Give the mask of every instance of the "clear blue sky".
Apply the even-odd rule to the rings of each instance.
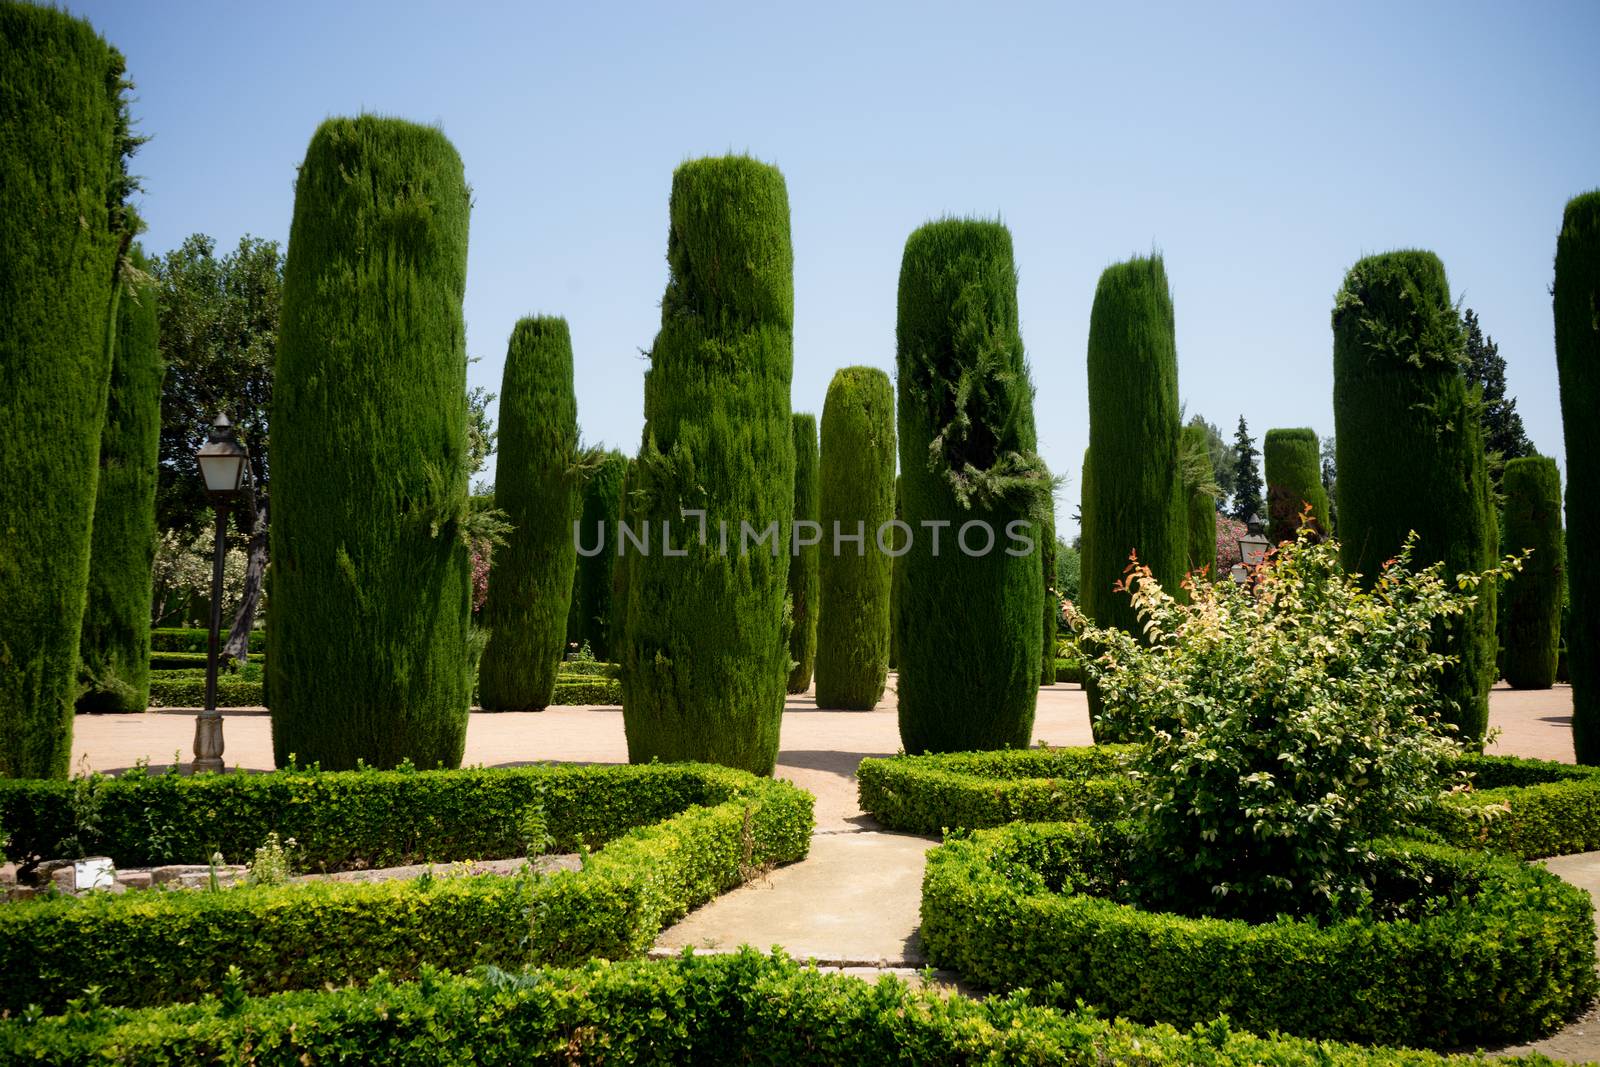
[[[904,238],[923,221],[951,213],[1003,218],[1016,239],[1023,332],[1036,384],[1041,453],[1068,480],[1056,508],[1069,531],[1087,432],[1085,343],[1098,272],[1130,254],[1162,250],[1173,289],[1183,399],[1230,434],[1241,412],[1258,438],[1269,427],[1307,425],[1332,433],[1330,304],[1346,268],[1363,254],[1407,246],[1437,251],[1458,294],[1498,342],[1529,433],[1541,452],[1562,456],[1549,292],[1559,216],[1568,197],[1600,184],[1600,3],[1485,4],[1193,5],[750,4],[224,3],[72,3],[126,54],[138,97],[147,249],[162,253],[198,230],[228,249],[245,233],[287,241],[296,164],[322,118],[370,111],[439,124],[459,149],[475,193],[466,311],[472,382],[498,390],[507,336],[522,314],[564,314],[573,329],[580,419],[587,438],[635,451],[642,423],[642,376],[666,276],[667,199],[672,169],[685,158],[742,150],[780,166],[788,181],[796,262],[794,409],[817,412],[834,369],[859,362],[893,370],[896,281]]]

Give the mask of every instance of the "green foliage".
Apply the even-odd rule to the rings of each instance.
[[[621,497],[627,459],[621,451],[612,450],[604,455],[583,484],[580,522],[581,546],[587,551],[599,545],[603,549],[593,556],[578,555],[567,628],[567,643],[588,644],[594,653],[606,660],[614,655],[611,638],[613,570],[617,559],[615,540],[618,536],[617,525],[621,515]]]
[[[1214,478],[1205,424],[1191,421],[1182,428],[1180,439],[1180,468],[1184,478],[1186,529],[1186,545],[1185,566],[1188,573],[1202,572],[1212,580],[1217,579],[1215,529],[1218,495],[1221,491]]]
[[[1042,635],[1040,685],[1050,685],[1056,682],[1056,647],[1061,605],[1061,596],[1056,586],[1057,563],[1056,558],[1057,544],[1054,504],[1053,498],[1040,525],[1040,552],[1045,590]]]
[[[558,665],[565,651],[567,621],[577,556],[572,521],[579,517],[578,436],[572,348],[567,324],[562,318],[522,318],[512,333],[505,365],[500,408],[500,455],[496,470],[495,502],[514,526],[505,545],[494,551],[482,623],[490,632],[479,668],[479,701],[486,710],[539,710],[551,703]]]
[[[1320,442],[1314,430],[1307,428],[1269,429],[1264,437],[1263,450],[1267,487],[1267,537],[1274,543],[1296,540],[1300,530],[1302,514],[1309,505],[1314,528],[1320,536],[1330,533],[1327,493],[1321,482]]]
[[[481,964],[572,963],[595,957],[615,960],[643,955],[666,925],[772,864],[800,860],[807,852],[813,823],[811,795],[795,787],[713,767],[659,768],[698,788],[700,804],[680,803],[663,813],[658,804],[629,806],[597,792],[590,795],[598,807],[626,811],[605,848],[587,857],[581,870],[538,876],[456,878],[242,887],[215,893],[138,893],[28,902],[0,909],[0,964],[8,978],[0,992],[0,1007],[14,1012],[32,1003],[54,1011],[90,982],[99,982],[104,1003],[146,1005],[189,999],[223,988],[228,965],[240,965],[249,991],[256,993],[368,980],[381,968],[402,979],[418,974],[424,964],[461,970]],[[552,827],[562,819],[548,789],[544,800]],[[506,819],[504,829],[521,840],[522,820]],[[613,785],[624,778],[608,767]]]
[[[153,654],[172,653],[198,654],[203,658],[207,652],[209,631],[205,628],[171,627],[167,628],[153,628],[150,632],[150,647]],[[251,636],[252,657],[265,651],[266,631],[256,631]]]
[[[133,185],[124,160],[138,142],[128,134],[123,58],[85,22],[51,7],[5,2],[0,13],[0,247],[0,729],[0,778],[67,775],[94,511],[123,251],[138,223],[124,205]]]
[[[1103,745],[1085,748],[1021,749],[979,753],[955,753],[863,759],[857,771],[860,806],[889,830],[936,835],[948,830],[993,827],[1012,822],[1116,818],[1122,813],[1132,782],[1125,776],[1130,747]]]
[[[150,673],[148,706],[156,708],[200,708],[204,706],[205,690],[205,669],[154,670]],[[261,675],[247,676],[237,674],[219,673],[217,685],[217,708],[260,707],[267,705]]]
[[[1498,538],[1476,404],[1462,371],[1462,330],[1442,263],[1430,252],[1402,251],[1367,257],[1350,268],[1333,310],[1338,509],[1344,568],[1372,584],[1412,530],[1419,535],[1414,557],[1420,563],[1443,562],[1445,580],[1488,569],[1496,555]],[[1472,613],[1452,619],[1436,633],[1436,648],[1455,658],[1440,688],[1440,709],[1469,745],[1481,744],[1487,726],[1487,694],[1495,675],[1495,591],[1485,586]]]
[[[1054,583],[1056,591],[1065,600],[1076,602],[1080,595],[1081,562],[1082,558],[1080,551],[1058,537],[1055,546],[1055,568]]]
[[[1527,859],[1600,850],[1600,769],[1508,757],[1468,756],[1458,767],[1470,777],[1470,789],[1458,789],[1446,795],[1440,804],[1422,811],[1419,824],[1446,842],[1461,847],[1494,849]]]
[[[1361,843],[1401,828],[1438,795],[1440,766],[1459,749],[1432,712],[1446,658],[1428,646],[1436,621],[1470,613],[1480,592],[1505,571],[1458,575],[1463,591],[1443,582],[1440,563],[1411,571],[1412,538],[1369,591],[1339,568],[1338,547],[1301,537],[1262,563],[1248,589],[1229,582],[1192,586],[1190,604],[1174,601],[1143,566],[1131,572],[1126,586],[1145,639],[1117,630],[1085,628],[1080,639],[1100,654],[1085,665],[1105,699],[1105,717],[1118,735],[1143,742],[1132,771],[1142,787],[1131,804],[1151,878],[1149,894],[1182,911],[1260,919],[1284,911],[1299,915],[1343,915],[1373,894]]]
[[[820,555],[823,547],[819,545],[802,545],[792,552],[788,580],[788,592],[791,608],[790,659],[793,664],[787,686],[789,693],[803,693],[811,684],[816,658],[820,592]],[[794,521],[820,522],[819,447],[817,421],[815,415],[796,413],[791,416],[795,454]]]
[[[1241,522],[1248,523],[1251,518],[1259,515],[1264,519],[1263,481],[1257,464],[1258,452],[1243,415],[1241,413],[1235,435],[1233,448],[1234,466],[1232,479],[1234,487],[1231,516]]]
[[[1525,1040],[1549,1031],[1581,1011],[1596,990],[1592,903],[1586,893],[1546,871],[1511,859],[1415,843],[1377,842],[1362,850],[1391,911],[1407,915],[1398,921],[1371,914],[1329,924],[1291,918],[1256,924],[1147,910],[1128,900],[1124,885],[1137,848],[1111,826],[1102,831],[1081,823],[1016,824],[951,841],[930,853],[923,886],[922,936],[931,964],[958,969],[965,980],[993,988],[1029,987],[1040,1000],[1068,1005],[1081,1001],[1128,1019],[1194,1027],[1226,1012],[1232,1023],[1248,1030],[1382,1044],[1455,1047]]]
[[[1569,539],[1586,550],[1568,554],[1571,629],[1566,634],[1567,660],[1573,688],[1573,738],[1577,762],[1600,766],[1600,555],[1592,547],[1600,543],[1600,498],[1592,489],[1600,483],[1600,426],[1594,414],[1600,409],[1600,315],[1596,312],[1600,290],[1600,189],[1573,198],[1566,206],[1556,251],[1553,308],[1567,467],[1567,522]]]
[[[1497,474],[1501,463],[1538,454],[1526,434],[1520,414],[1516,411],[1516,397],[1506,397],[1505,361],[1492,337],[1484,336],[1475,311],[1468,307],[1463,313],[1465,369],[1468,384],[1481,392],[1480,421],[1491,473]]]
[[[361,758],[376,765],[460,763],[470,694],[468,548],[461,529],[468,512],[463,297],[466,267],[469,196],[459,156],[440,131],[392,118],[327,119],[313,136],[298,178],[283,292],[282,327],[274,381],[273,608],[268,618],[274,757],[281,766],[294,754],[333,769],[353,768]]]
[[[1194,426],[1203,433],[1212,467],[1212,479],[1218,490],[1218,501],[1225,501],[1233,494],[1235,470],[1238,458],[1236,447],[1225,440],[1219,427],[1197,414],[1191,415],[1185,426]]]
[[[152,568],[155,546],[155,500],[160,429],[160,404],[163,370],[157,336],[156,287],[143,272],[148,265],[137,245],[128,257],[140,280],[127,282],[119,299],[112,342],[112,367],[105,425],[102,429],[97,491],[91,541],[87,594],[80,645],[78,710],[93,712],[142,712],[148,704]]]
[[[895,416],[893,388],[886,373],[876,368],[858,366],[839,369],[830,383],[822,414],[819,511],[823,542],[820,546],[816,665],[816,699],[819,707],[870,711],[882,696],[887,674],[893,558],[878,545],[879,528],[894,518]],[[860,537],[853,545],[843,537]]]
[[[1503,666],[1505,679],[1516,689],[1549,689],[1555,681],[1560,633],[1562,599],[1566,565],[1562,531],[1560,473],[1554,460],[1540,455],[1510,459],[1505,466],[1502,481],[1505,499],[1505,547],[1512,551],[1533,550],[1521,573],[1506,584],[1503,590],[1504,633]]]
[[[1081,660],[1075,658],[1057,657],[1055,661],[1055,679],[1057,683],[1068,683],[1082,685],[1084,681],[1084,674]]]
[[[287,885],[292,878],[297,842],[292,836],[285,841],[276,831],[270,831],[262,846],[256,849],[253,858],[248,866],[247,883],[251,885]]]
[[[645,426],[638,456],[628,476],[627,523],[654,536],[651,554],[632,552],[620,560],[625,635],[619,658],[623,670],[624,720],[631,761],[699,759],[769,774],[775,761],[790,668],[787,593],[795,462],[789,397],[793,357],[793,264],[786,185],[779,170],[744,156],[687,161],[673,173],[667,255],[670,273],[645,383]],[[741,523],[773,535],[767,544],[743,541]],[[660,544],[664,522],[673,525],[672,556]],[[719,551],[719,531],[728,528],[727,552]],[[705,514],[700,530],[686,510]]]
[[[898,428],[903,518],[914,533],[911,549],[896,560],[901,585],[897,627],[898,698],[900,734],[907,751],[949,751],[1026,746],[1030,738],[1039,679],[1043,571],[1037,558],[1039,527],[1052,487],[1037,453],[1032,395],[1019,324],[1011,233],[999,222],[947,219],[923,225],[907,239],[899,278],[897,324]],[[986,523],[996,539],[992,551],[974,556],[960,550],[958,535],[968,523]],[[1026,556],[1007,555],[1008,531],[1015,529],[1033,539],[1034,550]],[[981,525],[970,540],[982,548]],[[941,533],[937,555],[932,542]]]

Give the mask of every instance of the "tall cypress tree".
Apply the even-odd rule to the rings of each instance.
[[[470,197],[459,156],[440,130],[395,119],[363,116],[325,120],[311,140],[298,179],[283,285],[280,341],[274,370],[272,568],[267,667],[275,761],[319,762],[324,769],[352,769],[359,759],[377,767],[460,765],[470,693],[466,362],[463,316]]]
[[[102,441],[85,613],[81,637],[78,710],[93,712],[142,712],[148,705],[152,576],[155,541],[155,506],[161,425],[161,388],[164,371],[157,328],[157,286],[145,272],[149,264],[136,246],[129,255],[139,280],[128,283],[119,301],[114,337],[110,389]]]
[[[0,7],[0,271],[0,777],[65,777],[69,770],[73,713],[102,432],[111,364],[110,329],[115,320],[119,257],[131,232],[125,159],[138,141],[128,133],[122,58],[87,23],[50,7],[4,2]]]
[[[790,660],[795,664],[790,672],[787,689],[791,693],[803,693],[811,684],[817,650],[820,544],[808,544],[792,552],[788,582],[791,610]],[[792,417],[795,456],[794,521],[820,522],[819,449],[816,416],[796,412]]]
[[[1186,498],[1186,569],[1198,576],[1201,571],[1209,581],[1216,579],[1216,526],[1217,504],[1214,479],[1206,476],[1212,469],[1208,432],[1205,424],[1191,421],[1183,427],[1180,439],[1180,450]]]
[[[1429,251],[1399,251],[1363,258],[1348,273],[1333,310],[1335,410],[1341,556],[1343,567],[1373,582],[1412,530],[1419,535],[1415,564],[1442,561],[1449,576],[1482,570],[1493,564],[1498,538],[1475,402],[1463,372],[1462,331],[1442,262]],[[1441,711],[1468,743],[1481,743],[1487,723],[1487,694],[1495,673],[1495,593],[1492,582],[1483,584],[1472,615],[1441,626],[1439,649],[1457,658],[1440,682]]]
[[[552,699],[558,666],[562,659],[577,556],[572,527],[579,505],[577,416],[570,334],[564,318],[536,317],[519,320],[510,338],[501,391],[495,503],[513,526],[506,543],[494,552],[482,622],[489,632],[479,669],[479,701],[484,710],[543,710]]]
[[[896,526],[891,542],[891,548],[894,555],[891,565],[889,670],[898,670],[899,663],[898,650],[899,619],[903,578],[902,567],[898,553],[907,547],[905,533]],[[903,522],[904,512],[901,479],[897,473],[895,480],[895,519]]]
[[[1242,522],[1247,522],[1253,517],[1259,516],[1264,519],[1266,506],[1263,497],[1263,482],[1257,462],[1260,454],[1250,433],[1245,418],[1241,413],[1235,436],[1234,495],[1231,516]]]
[[[1039,682],[1043,572],[1036,554],[1050,482],[1037,453],[1032,395],[1020,331],[1010,231],[997,222],[948,219],[921,226],[906,242],[900,275],[897,318],[898,424],[904,519],[914,533],[910,550],[896,561],[901,565],[898,698],[901,739],[908,753],[1028,746]],[[1032,539],[1032,550],[1021,556],[1007,555],[1011,529]],[[970,551],[984,548],[983,526],[996,538],[989,552]]]
[[[612,611],[613,570],[617,559],[615,545],[621,513],[623,481],[628,459],[621,451],[613,450],[606,453],[583,483],[578,545],[585,551],[577,557],[567,629],[567,642],[578,645],[589,644],[592,654],[602,660],[610,660],[613,654]]]
[[[1320,443],[1315,431],[1309,428],[1269,429],[1264,439],[1263,448],[1266,472],[1268,536],[1275,543],[1294,540],[1298,534],[1300,515],[1306,506],[1310,505],[1316,529],[1324,534],[1328,529],[1328,499],[1321,480]]]
[[[1505,548],[1511,552],[1533,549],[1522,570],[1506,582],[1503,590],[1504,638],[1504,678],[1518,689],[1548,689],[1554,684],[1557,668],[1565,565],[1561,518],[1560,473],[1553,458],[1540,456],[1512,458],[1504,467],[1503,483],[1506,505]]]
[[[1054,684],[1056,677],[1056,646],[1060,608],[1060,597],[1056,585],[1057,545],[1053,500],[1050,507],[1046,509],[1041,526],[1041,559],[1045,588],[1041,657],[1041,684],[1046,685]]]
[[[816,699],[819,707],[870,711],[882,696],[888,665],[892,558],[877,545],[878,529],[894,518],[895,416],[893,389],[887,374],[873,367],[847,367],[835,373],[827,393],[821,422],[820,514],[824,543],[819,565],[820,587],[816,657]]]
[[[1142,631],[1128,595],[1114,591],[1134,553],[1165,588],[1176,592],[1187,569],[1187,495],[1180,467],[1180,416],[1173,307],[1161,257],[1137,258],[1107,268],[1101,275],[1092,308],[1088,346],[1089,451],[1085,466],[1083,515],[1086,547],[1083,563],[1081,597],[1085,613],[1102,627],[1114,626],[1136,634]],[[1089,686],[1092,713],[1100,708],[1097,689]]]
[[[625,728],[631,761],[700,759],[769,774],[774,765],[789,673],[789,637],[785,611],[794,490],[794,449],[789,399],[792,367],[793,269],[786,185],[779,170],[745,156],[685,162],[673,175],[668,242],[669,278],[645,384],[645,430],[631,480],[628,513],[635,528],[655,538],[651,552],[626,555],[626,635],[621,660]],[[685,512],[705,513],[703,537]],[[660,543],[667,522],[673,531],[670,545]]]
[[[1580,549],[1568,555],[1571,626],[1567,637],[1568,663],[1573,689],[1573,735],[1577,762],[1600,766],[1600,556],[1593,548],[1600,540],[1600,500],[1593,489],[1600,484],[1600,374],[1600,322],[1596,318],[1600,295],[1600,189],[1573,198],[1566,206],[1556,251],[1553,308],[1567,466],[1567,524],[1570,541]]]

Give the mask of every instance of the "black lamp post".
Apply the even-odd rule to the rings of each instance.
[[[242,486],[248,452],[235,438],[232,426],[225,414],[218,413],[207,440],[197,451],[196,456],[216,517],[205,705],[197,718],[192,771],[222,771],[223,735],[222,722],[216,703],[227,511]]]

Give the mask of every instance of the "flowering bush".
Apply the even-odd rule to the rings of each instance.
[[[1460,576],[1458,589],[1443,582],[1439,566],[1411,570],[1412,538],[1367,591],[1340,567],[1335,543],[1312,544],[1306,532],[1268,557],[1248,585],[1185,581],[1189,602],[1176,601],[1135,558],[1118,590],[1129,594],[1143,623],[1144,638],[1074,620],[1087,671],[1100,688],[1105,709],[1096,729],[1144,743],[1134,758],[1134,773],[1144,786],[1132,800],[1140,853],[1148,864],[1137,893],[1148,902],[1191,913],[1266,919],[1277,913],[1347,914],[1375,904],[1371,841],[1404,825],[1441,793],[1441,765],[1461,750],[1441,720],[1436,682],[1448,658],[1434,649],[1435,621],[1470,610],[1478,582],[1519,567],[1513,559],[1495,571]]]
[[[470,550],[472,577],[472,593],[471,610],[474,617],[480,612],[487,597],[489,575],[492,557],[493,543],[487,539],[474,539],[470,544]]]
[[[1245,523],[1219,512],[1216,516],[1215,523],[1216,551],[1216,564],[1215,577],[1225,577],[1233,566],[1242,562],[1239,539],[1249,532]]]

